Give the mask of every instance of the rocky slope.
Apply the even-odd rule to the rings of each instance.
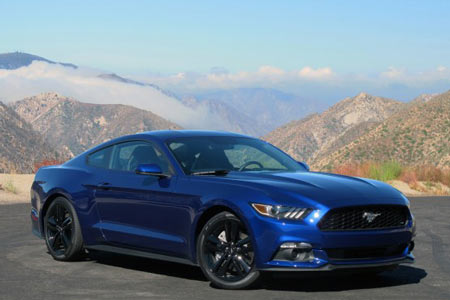
[[[44,93],[11,104],[11,108],[22,117],[30,122],[33,128],[44,136],[47,141],[71,155],[76,155],[95,145],[115,137],[145,131],[165,129],[179,129],[179,126],[156,115],[149,111],[139,109],[131,106],[114,104],[107,105],[83,103],[71,98],[65,97],[55,93]]]
[[[430,101],[433,98],[440,94],[435,93],[433,94],[422,94],[417,97],[410,102],[412,103],[421,103]]]
[[[45,160],[52,160],[61,161],[67,158],[49,145],[39,133],[33,130],[31,125],[22,118],[13,110],[4,104],[0,102],[0,173],[29,173],[33,172],[36,163],[39,163]]]
[[[394,114],[373,128],[368,132],[328,156],[317,162],[317,168],[326,169],[334,166],[351,162],[376,161],[385,161],[394,160],[407,165],[417,165],[430,164],[441,168],[450,167],[450,91],[424,100],[411,102],[405,109]]]
[[[343,146],[351,142],[375,127],[381,122],[393,114],[403,109],[406,104],[393,100],[369,95],[365,93],[361,93],[354,97],[345,99],[336,104],[321,114],[314,114],[300,120],[291,122],[269,133],[264,139],[284,150],[298,160],[305,161],[312,165]]]

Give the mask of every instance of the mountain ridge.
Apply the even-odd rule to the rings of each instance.
[[[23,118],[29,120],[34,129],[42,134],[50,143],[63,149],[72,156],[80,153],[95,145],[110,139],[124,135],[138,132],[162,129],[180,129],[181,127],[151,112],[127,105],[119,104],[100,104],[84,103],[72,98],[63,96],[56,93],[47,92],[12,103],[10,107]]]
[[[17,69],[21,67],[28,66],[34,61],[41,61],[52,64],[58,64],[66,67],[70,67],[75,69],[79,68],[75,65],[70,63],[55,62],[39,56],[31,54],[20,52],[13,52],[9,53],[0,53],[0,69],[4,69],[11,70]]]
[[[349,163],[360,163],[366,161],[389,161],[393,160],[408,165],[432,165],[442,168],[450,168],[450,91],[430,97],[420,101],[413,101],[406,105],[404,109],[390,116],[373,128],[350,143],[317,162],[316,167],[320,169],[329,169],[333,166]]]
[[[404,103],[387,98],[373,96],[366,93],[360,93],[353,97],[347,97],[334,105],[322,113],[312,114],[302,119],[293,121],[275,130],[262,138],[284,150],[298,160],[305,161],[312,165],[318,160],[337,149],[343,142],[347,142],[362,134],[395,112],[400,110],[404,107]]]

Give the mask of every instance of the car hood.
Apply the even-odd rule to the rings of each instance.
[[[310,204],[320,203],[329,207],[335,207],[351,205],[386,204],[406,204],[407,200],[399,191],[389,185],[379,181],[362,178],[339,175],[335,174],[314,172],[298,172],[294,173],[290,172],[232,172],[222,177],[208,177],[211,179],[221,181],[225,183],[242,185],[260,190],[275,201],[279,200],[284,204],[287,202],[310,202]]]

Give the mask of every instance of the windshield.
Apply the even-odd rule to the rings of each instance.
[[[208,137],[189,137],[177,138],[170,140],[167,144],[169,148],[183,169],[186,174],[213,171],[239,171],[243,172],[256,171],[269,171],[273,172],[278,171],[289,172],[306,171],[303,167],[289,156],[268,143],[257,139],[242,137],[218,136]]]

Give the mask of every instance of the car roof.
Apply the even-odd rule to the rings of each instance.
[[[223,131],[195,130],[158,130],[154,131],[150,131],[137,134],[135,136],[147,135],[164,141],[170,139],[184,137],[198,137],[219,136],[223,136],[246,137],[250,137],[245,135]]]
[[[164,143],[166,141],[170,139],[182,137],[192,137],[225,136],[243,137],[252,138],[252,137],[240,134],[222,131],[193,130],[157,130],[153,131],[143,132],[137,134],[127,135],[112,139],[101,144],[95,146],[87,150],[78,156],[90,155],[88,153],[93,153],[101,149],[118,143],[141,138],[150,137]]]

